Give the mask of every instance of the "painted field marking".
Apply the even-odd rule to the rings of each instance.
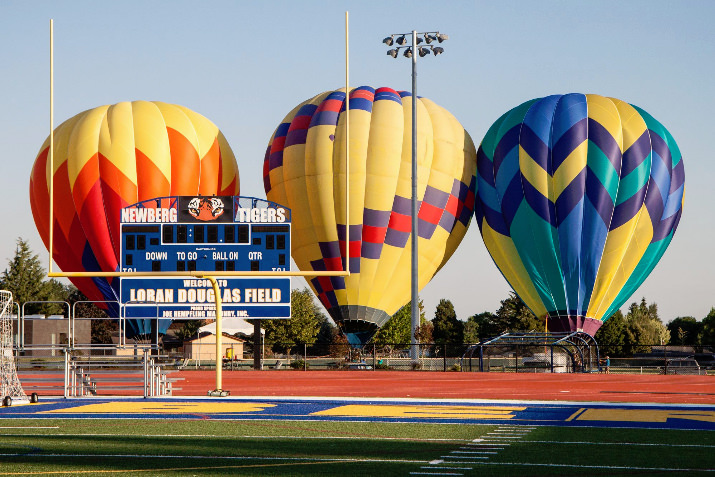
[[[59,429],[59,426],[0,426],[0,429]]]
[[[463,473],[459,472],[410,472],[410,475],[464,475]]]
[[[587,408],[575,416],[575,420],[580,421],[641,422],[664,423],[671,419],[680,419],[691,420],[715,423],[715,411],[700,410],[696,411],[682,410],[638,409]]]
[[[476,438],[478,439],[474,439],[470,442],[477,444],[485,446],[508,446],[511,444],[508,442],[504,442],[494,443],[492,444],[487,442],[487,439],[481,438]]]
[[[422,469],[435,470],[447,470],[456,469],[456,465],[482,464],[494,457],[509,444],[501,440],[494,444],[487,442],[493,439],[511,439],[518,440],[530,433],[535,427],[522,428],[518,426],[505,425],[500,426],[486,434],[484,438],[477,438],[466,444],[450,452],[450,455],[442,455],[440,459],[434,460],[429,462],[430,466],[421,467]],[[429,475],[446,475],[442,474],[434,473]],[[507,432],[508,436],[500,435]],[[416,473],[411,473],[411,475],[419,475]]]
[[[473,470],[473,467],[466,467],[450,466],[446,467],[428,466],[422,466],[421,469],[425,469],[446,470]]]
[[[440,456],[444,459],[468,459],[466,458],[473,459],[487,459],[490,457],[486,456],[479,456],[467,455],[469,456],[461,455],[448,455],[446,456]],[[455,451],[451,451],[451,453],[455,453]]]
[[[576,418],[582,413],[587,410],[585,409],[587,408],[581,408],[579,409],[566,419],[567,422],[571,421]]]
[[[690,473],[697,472],[715,472],[715,468],[711,469],[685,468],[670,468],[650,467],[628,466],[616,466],[594,465],[570,464],[540,463],[510,462],[481,462],[478,464],[485,465],[514,466],[525,467],[555,467],[581,469],[592,469],[615,470],[637,471],[664,472],[671,472],[676,471],[680,473],[686,472]]]
[[[697,448],[711,448],[715,449],[715,445],[707,444],[698,444],[656,443],[623,442],[583,441],[562,441],[540,440],[530,440],[529,443],[550,444],[579,445],[579,446],[586,445],[607,445],[630,446],[657,446],[674,447]]]
[[[277,404],[245,402],[222,401],[216,402],[152,402],[130,401],[115,401],[109,402],[80,405],[66,408],[41,411],[42,414],[220,414],[243,413],[258,413],[277,406]]]
[[[299,399],[259,397],[242,399],[212,400],[197,398],[190,400],[161,400],[119,399],[115,400],[81,399],[43,403],[26,409],[0,414],[0,418],[25,417],[54,417],[62,414],[72,418],[146,418],[159,414],[166,416],[173,414],[181,418],[194,415],[212,419],[315,419],[339,421],[344,420],[378,420],[385,419],[428,422],[433,421],[499,421],[505,423],[491,435],[501,435],[505,437],[523,435],[539,424],[556,425],[567,423],[575,426],[608,425],[616,422],[645,427],[695,427],[710,429],[715,422],[715,406],[645,406],[584,404],[591,407],[580,407],[573,404],[547,405],[516,402],[494,406],[478,401],[474,405],[460,402],[398,401],[365,402],[360,400],[345,399],[315,401]]]
[[[356,436],[347,436],[343,435],[337,436],[330,435],[314,436],[305,436],[277,435],[272,436],[258,435],[231,435],[236,439],[243,439],[288,440],[292,439],[299,440],[355,440]],[[136,434],[102,433],[61,433],[24,433],[20,434],[12,433],[0,433],[0,437],[42,437],[53,436],[76,437],[136,437]],[[382,441],[428,442],[449,442],[456,443],[465,442],[461,439],[439,438],[393,437],[376,436],[369,436],[369,440]],[[212,439],[210,438],[225,439],[227,435],[203,434],[142,434],[142,437],[153,438],[171,437],[188,438],[194,437]],[[58,429],[58,427],[53,427],[50,429]]]
[[[479,419],[511,419],[515,417],[514,412],[527,410],[525,407],[477,406],[422,405],[375,405],[350,404],[311,413],[314,416],[366,417],[401,418]]]
[[[0,476],[9,475],[46,475],[61,474],[65,475],[100,474],[118,474],[159,473],[192,470],[208,470],[287,466],[304,465],[313,465],[343,463],[388,463],[411,464],[425,464],[423,460],[399,459],[342,458],[279,457],[239,456],[217,456],[213,455],[199,456],[173,455],[106,454],[41,454],[41,457],[82,458],[128,458],[151,459],[169,459],[245,461],[268,462],[263,464],[240,464],[185,467],[157,468],[146,469],[142,468],[115,470],[90,470],[64,469],[60,471],[0,472]],[[16,456],[16,454],[0,454],[0,456]]]

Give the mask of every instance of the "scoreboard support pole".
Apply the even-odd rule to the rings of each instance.
[[[262,343],[263,337],[261,331],[261,320],[257,318],[254,322],[254,333],[253,344],[254,352],[253,350],[254,358],[254,370],[263,370],[263,352]]]
[[[209,276],[204,276],[211,282],[214,292],[216,310],[216,346],[215,350],[216,354],[216,389],[207,392],[208,396],[223,397],[230,395],[230,391],[222,389],[222,370],[223,366],[222,345],[222,329],[221,325],[222,319],[222,305],[220,288],[215,277]]]

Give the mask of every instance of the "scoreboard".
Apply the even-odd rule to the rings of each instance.
[[[121,271],[134,272],[204,272],[282,271],[289,270],[291,221],[290,210],[272,202],[261,199],[237,196],[175,196],[148,200],[123,208],[120,217],[121,239]],[[202,319],[215,317],[214,292],[210,281],[191,277],[187,273],[187,278],[161,277],[121,277],[120,293],[127,317],[160,317],[174,319]],[[217,278],[221,289],[223,316],[249,318],[290,318],[290,277],[224,277]]]
[[[290,211],[260,198],[230,197],[173,197],[149,200],[122,209],[121,222],[122,249],[121,258],[121,271],[141,271],[148,272],[171,271],[265,271],[287,270],[290,257]]]

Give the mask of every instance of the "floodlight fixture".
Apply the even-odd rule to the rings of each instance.
[[[444,49],[441,47],[433,47],[432,50],[433,54],[436,56],[440,54],[444,53]]]
[[[396,39],[397,44],[403,46],[401,45],[405,45],[407,42],[405,35],[402,35]]]
[[[406,49],[403,54],[405,57],[410,58],[412,57],[412,48],[410,47]]]
[[[391,49],[387,51],[387,55],[391,56],[392,58],[396,58],[398,55],[398,49]]]
[[[418,50],[419,56],[422,57],[423,57],[429,54],[430,52],[430,48],[424,47],[420,47]]]
[[[394,40],[393,36],[391,36],[383,39],[383,43],[387,45],[388,46],[392,46]]]
[[[429,44],[437,40],[437,37],[435,35],[427,33],[425,33],[424,36],[424,38],[427,44]]]
[[[449,39],[449,37],[447,34],[443,34],[441,33],[437,35],[437,39],[439,43],[441,43]]]

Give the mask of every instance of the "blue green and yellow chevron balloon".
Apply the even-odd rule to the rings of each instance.
[[[568,94],[550,96],[525,102],[500,117],[487,132],[477,152],[477,196],[475,212],[483,239],[494,261],[515,291],[536,315],[546,320],[549,331],[582,331],[592,334],[625,303],[651,272],[671,242],[681,216],[684,192],[684,166],[678,146],[669,132],[644,110],[619,100],[595,95]]]

